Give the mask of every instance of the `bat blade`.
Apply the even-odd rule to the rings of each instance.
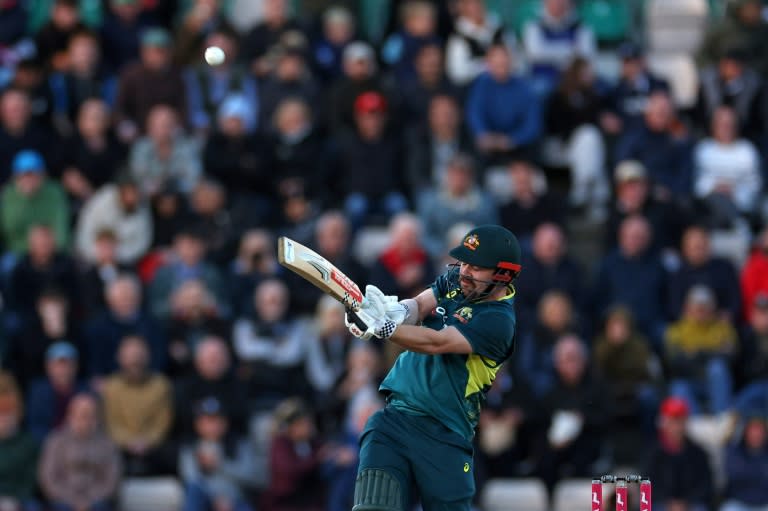
[[[303,278],[351,309],[357,311],[362,304],[363,296],[357,284],[348,277],[334,265],[311,249],[287,237],[279,237],[278,242],[278,260],[280,264]]]

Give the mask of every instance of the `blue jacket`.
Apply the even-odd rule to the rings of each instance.
[[[750,506],[763,507],[768,505],[768,487],[765,483],[768,479],[768,448],[764,447],[761,451],[754,453],[748,451],[742,442],[728,447],[726,452],[725,469],[727,476],[727,483],[725,495],[726,500],[733,499]]]
[[[677,319],[682,312],[686,294],[695,284],[705,285],[711,289],[715,295],[718,309],[728,311],[734,319],[739,318],[740,311],[741,293],[739,283],[739,278],[732,264],[725,259],[713,258],[700,267],[692,267],[688,264],[684,264],[669,276],[667,296],[668,316],[670,320]]]
[[[57,427],[59,422],[65,415],[69,400],[76,394],[88,391],[89,387],[81,382],[76,383],[72,392],[68,395],[58,395],[47,378],[43,378],[33,381],[27,393],[26,408],[26,430],[40,441],[44,440],[50,431]]]
[[[130,320],[123,320],[115,317],[107,311],[87,323],[85,327],[85,339],[89,358],[87,367],[89,376],[104,376],[114,372],[117,368],[116,358],[118,347],[123,337],[130,334],[135,334],[144,338],[149,346],[150,356],[150,366],[153,370],[162,371],[166,362],[167,344],[164,332],[157,323],[148,314],[140,313]]]
[[[511,75],[505,82],[498,82],[485,72],[477,78],[470,90],[466,106],[466,118],[471,133],[475,138],[488,133],[502,133],[512,138],[517,147],[532,144],[540,136],[542,128],[542,110],[539,98],[534,92],[527,79]]]

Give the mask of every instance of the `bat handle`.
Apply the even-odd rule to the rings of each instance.
[[[362,321],[354,310],[348,306],[346,309],[346,313],[349,319],[362,331],[367,330],[368,326],[364,321]]]

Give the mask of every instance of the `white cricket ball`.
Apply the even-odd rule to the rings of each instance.
[[[223,50],[219,47],[215,46],[207,47],[204,54],[205,61],[212,66],[217,66],[222,64],[225,60],[226,55]]]

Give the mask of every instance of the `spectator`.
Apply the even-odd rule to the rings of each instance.
[[[200,280],[218,301],[223,294],[222,279],[219,271],[216,267],[205,260],[207,246],[206,241],[199,229],[190,226],[176,232],[174,239],[173,246],[167,257],[167,262],[158,269],[152,279],[149,289],[150,307],[153,314],[156,318],[163,320],[167,319],[171,312],[170,297],[181,285],[190,280]]]
[[[17,44],[22,45],[26,42],[28,13],[24,6],[20,4],[8,4],[0,7],[0,35],[1,33],[0,42],[7,47],[12,47]]]
[[[432,98],[438,95],[448,95],[456,98],[460,98],[460,91],[447,78],[444,71],[442,47],[436,43],[422,46],[414,58],[414,77],[400,84],[402,94],[404,113],[404,122],[409,124],[416,123],[423,125],[427,122],[429,106]]]
[[[282,268],[278,263],[275,251],[275,242],[271,234],[263,229],[254,229],[245,232],[241,238],[237,255],[230,264],[228,271],[227,286],[229,290],[229,301],[232,305],[235,316],[244,315],[252,309],[253,292],[256,286],[263,280],[279,276],[284,273]]]
[[[312,56],[311,62],[316,75],[324,85],[330,84],[342,76],[342,58],[344,50],[353,41],[356,30],[356,25],[353,13],[345,7],[340,5],[330,5],[322,15],[322,27],[321,32],[311,44]]]
[[[542,114],[540,102],[526,76],[515,76],[512,71],[512,56],[507,46],[496,44],[489,48],[486,55],[486,60],[488,71],[479,76],[471,86],[466,104],[466,117],[470,132],[474,139],[478,151],[487,159],[490,165],[514,156],[522,156],[531,152],[533,147],[541,133],[542,125]]]
[[[99,32],[104,58],[104,63],[110,73],[119,74],[127,65],[140,58],[140,42],[142,34],[154,23],[146,7],[141,4],[140,0],[109,0],[104,7],[104,16]]]
[[[274,69],[274,60],[270,51],[282,41],[287,39],[300,40],[306,45],[306,38],[298,22],[291,16],[287,0],[266,0],[263,6],[262,17],[261,21],[248,31],[243,38],[242,51],[243,57],[248,64],[251,72],[258,78],[263,78]]]
[[[541,476],[550,488],[563,477],[588,477],[592,472],[592,468],[603,452],[605,434],[610,418],[610,398],[604,383],[591,376],[590,365],[587,349],[576,335],[565,335],[558,340],[553,349],[553,357],[556,374],[555,386],[542,398],[542,406],[549,421],[546,446],[541,461]]]
[[[554,190],[548,189],[545,174],[528,160],[516,159],[507,164],[507,174],[512,188],[508,198],[502,201],[499,208],[499,213],[501,224],[513,231],[521,242],[522,246],[528,248],[535,231],[541,225],[545,223],[552,223],[562,227],[565,225],[566,208],[564,202]]]
[[[733,379],[730,368],[731,361],[738,349],[738,338],[735,329],[727,319],[717,316],[715,296],[710,288],[703,285],[696,285],[690,289],[686,295],[682,317],[668,327],[665,337],[665,360],[671,380],[669,390],[671,395],[675,395],[685,399],[691,412],[697,415],[704,413],[716,415],[724,412],[730,408]]]
[[[240,205],[229,205],[225,189],[216,182],[204,179],[197,183],[189,198],[189,210],[190,222],[197,226],[206,241],[208,258],[218,266],[222,266],[232,259],[239,238],[244,228],[253,221],[244,217],[251,213]]]
[[[135,477],[171,473],[175,473],[175,460],[171,456],[168,434],[173,421],[173,405],[170,381],[164,376],[149,370],[149,353],[146,341],[139,336],[126,336],[120,342],[117,354],[119,370],[105,379],[101,391],[104,402],[105,424],[108,433],[112,440],[122,451],[126,475]]]
[[[249,114],[245,120],[245,131],[250,134],[256,130],[260,104],[257,83],[238,62],[238,35],[218,21],[210,25],[216,27],[205,37],[205,47],[220,47],[226,56],[224,62],[216,66],[211,66],[201,61],[202,47],[196,48],[193,55],[189,55],[191,67],[186,72],[184,77],[186,86],[188,123],[197,134],[208,134],[215,126],[215,118],[222,102],[232,96],[236,96],[247,105]],[[206,7],[213,13],[214,9],[202,2],[192,9],[192,15]]]
[[[193,356],[193,369],[191,373],[176,380],[175,399],[176,409],[175,413],[177,429],[185,439],[194,433],[194,409],[189,404],[201,402],[204,398],[211,397],[217,399],[228,412],[230,430],[241,434],[246,431],[248,404],[238,390],[241,383],[235,374],[230,347],[223,337],[208,336],[201,339],[196,345]]]
[[[699,60],[702,65],[715,63],[720,56],[723,48],[739,47],[743,48],[745,53],[745,62],[747,66],[756,70],[762,77],[768,69],[768,54],[764,42],[768,36],[768,25],[763,18],[762,13],[763,4],[758,0],[737,0],[725,6],[726,15],[709,29],[705,35],[704,40],[699,51]]]
[[[275,62],[273,71],[262,80],[259,97],[261,101],[260,118],[260,125],[268,131],[275,120],[275,114],[280,105],[291,97],[309,104],[316,104],[319,98],[320,92],[318,85],[308,66],[305,51],[296,48],[282,47],[275,50]]]
[[[17,64],[11,82],[5,87],[9,89],[17,89],[26,93],[30,101],[30,117],[32,125],[43,126],[54,126],[53,112],[54,98],[50,83],[48,71],[43,62],[36,55],[23,58]]]
[[[121,338],[131,335],[137,335],[146,340],[150,351],[150,362],[152,370],[159,370],[165,367],[167,347],[164,333],[154,319],[141,309],[141,289],[139,281],[132,274],[123,274],[107,285],[106,294],[107,308],[88,321],[84,327],[84,335],[89,356],[87,368],[93,384],[98,387],[103,377],[117,370],[115,358]]]
[[[5,183],[12,174],[12,162],[16,155],[23,150],[32,149],[44,155],[49,155],[51,151],[51,133],[44,127],[32,123],[31,115],[32,107],[29,95],[23,90],[9,88],[0,93],[0,182]]]
[[[596,42],[592,30],[578,19],[578,15],[570,0],[544,0],[542,13],[539,18],[529,22],[523,28],[522,40],[526,58],[531,67],[537,90],[543,96],[548,95],[558,81],[560,73],[565,69],[573,57],[578,56],[591,60],[596,54]]]
[[[694,195],[704,200],[712,218],[713,226],[717,228],[726,228],[735,224],[741,216],[749,218],[755,213],[760,190],[762,189],[761,162],[757,148],[747,139],[740,137],[734,110],[727,106],[720,106],[714,112],[711,119],[711,137],[701,141],[694,147]]]
[[[648,69],[644,50],[638,45],[632,42],[626,42],[616,50],[621,60],[621,68],[619,78],[617,82],[607,95],[607,104],[608,110],[602,115],[600,124],[603,131],[610,136],[617,136],[624,130],[630,128],[641,121],[646,108],[649,97],[656,91],[669,91],[669,85],[666,80],[656,75]]]
[[[637,322],[638,329],[650,339],[655,348],[660,345],[663,330],[665,326],[665,309],[664,299],[665,273],[659,259],[650,249],[652,235],[649,222],[643,217],[635,215],[627,218],[620,224],[617,249],[604,256],[600,264],[594,286],[594,300],[591,311],[593,315],[602,316],[612,305],[622,305],[628,308]],[[594,322],[598,317],[593,317]]]
[[[38,55],[45,63],[47,67],[55,71],[61,71],[67,62],[67,47],[70,37],[76,32],[85,28],[80,18],[80,13],[77,0],[54,0],[51,7],[50,21],[41,27],[35,38],[35,45]]]
[[[745,317],[748,321],[750,317],[750,311],[746,306],[750,304],[754,303],[756,296],[761,293],[768,293],[768,225],[759,234],[756,238],[753,249],[741,272],[741,277],[740,275],[742,303],[745,304]]]
[[[359,261],[354,252],[351,241],[351,228],[349,220],[338,210],[328,210],[319,217],[315,227],[313,245],[320,254],[340,269],[355,282],[368,282],[368,269]]]
[[[644,474],[654,474],[652,502],[655,509],[669,510],[681,506],[691,511],[705,511],[710,508],[710,500],[712,496],[712,471],[705,451],[689,439],[686,433],[689,411],[686,402],[676,397],[669,397],[663,401],[659,409],[658,437],[653,448],[649,450],[647,461],[643,470]]]
[[[666,302],[668,306],[668,318],[677,318],[682,311],[685,297],[688,291],[695,285],[706,285],[715,295],[715,304],[720,316],[736,321],[740,316],[740,296],[737,273],[730,262],[712,255],[710,245],[710,234],[706,229],[699,226],[690,226],[683,234],[681,245],[681,263],[679,267],[670,273],[668,280],[668,296]]]
[[[55,235],[56,248],[65,249],[69,246],[70,231],[69,224],[69,210],[66,197],[60,185],[46,175],[46,164],[39,152],[31,150],[22,150],[15,156],[12,164],[13,180],[5,185],[2,191],[0,215],[0,224],[6,248],[18,255],[30,249],[27,243],[30,229],[35,225],[47,224]]]
[[[436,259],[443,255],[446,249],[444,241],[450,227],[460,221],[466,221],[477,225],[498,223],[497,207],[493,198],[478,186],[474,162],[470,156],[458,153],[449,160],[439,189],[425,193],[419,202],[418,208],[419,216],[424,227],[425,235],[423,243],[431,258]]]
[[[47,437],[38,468],[39,483],[44,494],[55,509],[63,511],[107,511],[113,509],[111,502],[115,498],[122,470],[118,449],[101,428],[101,415],[96,398],[88,394],[78,394],[69,403],[65,425]]]
[[[404,84],[415,77],[415,59],[421,49],[428,45],[441,45],[441,41],[437,33],[437,10],[433,4],[428,1],[413,0],[401,4],[399,11],[399,24],[397,30],[388,36],[382,44],[381,56],[382,60],[390,69],[397,83]]]
[[[389,130],[387,117],[389,106],[384,96],[376,92],[366,92],[355,98],[355,132],[346,134],[339,142],[339,171],[334,181],[341,183],[345,209],[355,231],[370,221],[369,216],[374,213],[383,214],[386,219],[406,209],[407,203],[401,191],[403,186],[402,168],[403,156],[399,139]]]
[[[554,161],[561,160],[569,167],[570,173],[569,205],[577,210],[584,210],[588,218],[599,222],[605,217],[605,206],[610,196],[610,191],[604,168],[605,154],[605,144],[598,128],[599,118],[604,102],[597,89],[595,74],[588,60],[576,56],[564,70],[558,84],[548,100],[544,118],[546,135],[556,148],[555,154],[549,157]]]
[[[82,314],[85,318],[91,318],[106,308],[106,291],[109,285],[122,274],[133,270],[133,266],[120,263],[117,258],[117,238],[114,232],[107,228],[98,232],[93,241],[93,250],[94,254],[92,262],[86,263],[80,270],[80,280],[79,289],[81,294]]]
[[[726,48],[720,55],[717,63],[701,70],[697,106],[697,119],[700,125],[707,126],[712,124],[717,110],[723,106],[731,107],[736,121],[734,127],[755,143],[759,143],[763,127],[763,83],[757,72],[745,65],[746,53],[740,48]]]
[[[736,374],[742,376],[748,387],[754,383],[758,385],[762,382],[768,380],[768,293],[760,292],[755,297],[752,303],[745,303],[745,311],[748,317],[747,324],[742,328],[740,338],[740,358],[743,363],[742,372]]]
[[[624,160],[636,160],[642,163],[649,174],[657,195],[667,199],[673,197],[677,200],[684,200],[692,195],[691,181],[692,177],[692,144],[683,125],[677,117],[669,93],[662,91],[657,91],[648,98],[643,123],[628,129],[618,142],[615,155],[617,163]]]
[[[224,31],[231,34],[230,41],[236,42],[237,34],[224,15],[223,2],[216,0],[194,0],[187,4],[186,12],[180,13],[182,18],[176,30],[176,48],[175,57],[181,67],[196,66],[200,62],[204,48],[214,45],[225,50],[225,54],[229,60],[236,61],[236,55],[228,50],[232,49],[231,45],[225,46],[219,45],[220,40],[211,41],[213,34],[221,35]]]
[[[0,396],[0,482],[0,497],[8,508],[15,511],[32,511],[40,507],[35,501],[36,485],[36,477],[35,473],[39,452],[39,446],[36,439],[22,428],[23,406],[22,399],[17,390],[11,387],[4,389]]]
[[[275,411],[274,418],[276,425],[276,431],[271,441],[269,469],[271,474],[271,479],[267,488],[262,495],[260,509],[264,511],[290,511],[295,510],[318,511],[323,509],[324,500],[321,492],[320,465],[323,453],[316,436],[316,427],[310,412],[297,400],[291,399],[282,402]]]
[[[403,213],[394,217],[388,227],[389,241],[387,246],[374,263],[370,276],[370,283],[379,286],[385,294],[391,294],[399,296],[414,296],[428,287],[435,275],[433,266],[428,252],[422,240],[423,226],[418,217],[409,213]]]
[[[139,187],[139,182],[127,173],[122,173],[114,182],[103,186],[85,203],[79,215],[76,233],[76,244],[78,253],[88,262],[93,263],[97,262],[97,237],[108,229],[114,237],[116,259],[120,264],[131,265],[136,264],[146,253],[151,245],[153,227],[150,209]]]
[[[110,127],[110,109],[103,100],[91,97],[83,101],[80,105],[74,134],[62,141],[60,153],[57,157],[61,183],[70,198],[70,204],[79,208],[97,189],[113,180],[117,169],[125,156],[125,148],[118,143]]]
[[[726,449],[724,470],[727,475],[727,482],[724,494],[724,500],[719,511],[743,511],[768,505],[768,498],[760,474],[764,474],[768,468],[768,432],[765,416],[754,412],[742,419],[742,430],[736,433],[734,441]]]
[[[460,0],[455,4],[458,16],[455,21],[452,33],[448,39],[446,47],[446,69],[448,76],[454,84],[463,87],[470,85],[486,68],[485,56],[491,45],[504,44],[512,48],[512,36],[506,32],[500,22],[491,14],[487,11],[485,0]]]
[[[530,254],[524,254],[523,267],[527,270],[515,280],[516,298],[516,312],[521,326],[528,326],[533,324],[540,300],[550,291],[558,290],[564,293],[573,304],[582,304],[585,296],[585,284],[581,267],[569,254],[565,235],[561,227],[552,223],[542,223],[537,227],[532,240]]]
[[[248,380],[250,389],[261,407],[266,402],[282,399],[290,396],[303,395],[309,390],[303,367],[306,356],[306,347],[307,325],[296,317],[287,314],[290,297],[288,289],[282,281],[275,279],[269,279],[261,282],[254,290],[252,312],[237,319],[234,325],[232,337],[235,352],[241,364],[239,371],[240,375]]]
[[[462,121],[462,116],[458,100],[453,96],[441,93],[435,95],[429,100],[426,123],[409,126],[405,131],[406,153],[406,178],[411,197],[417,200],[426,192],[440,186],[443,181],[448,162],[458,153],[473,154],[475,145]]]
[[[142,128],[149,128],[148,118],[151,110],[158,105],[166,105],[184,119],[186,96],[182,73],[172,63],[171,35],[164,29],[152,28],[146,30],[141,37],[140,60],[123,68],[120,74],[115,108],[116,126],[118,137],[124,143],[132,143],[141,133]]]
[[[60,341],[49,346],[45,353],[45,376],[32,382],[27,393],[26,422],[28,432],[35,436],[41,443],[51,431],[58,429],[63,425],[69,404],[74,396],[88,390],[87,386],[78,379],[79,365],[79,354],[74,345],[65,341]]]
[[[130,155],[130,166],[132,174],[140,184],[142,193],[152,198],[161,188],[170,186],[184,194],[190,193],[202,175],[202,165],[197,142],[186,135],[180,125],[178,113],[172,106],[161,104],[151,107],[147,116],[146,135],[138,140],[132,147]]]

